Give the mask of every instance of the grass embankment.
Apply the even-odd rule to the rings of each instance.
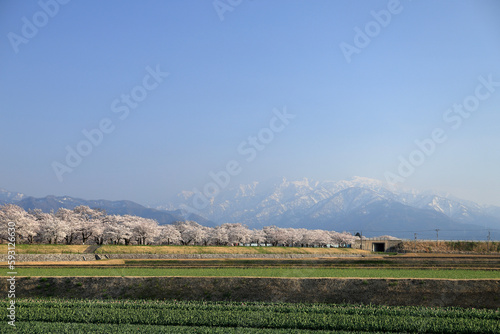
[[[437,242],[431,241],[404,241],[401,246],[400,249],[405,252],[430,253],[475,253],[479,254],[494,253],[500,253],[500,242],[490,242],[458,241],[441,241]]]
[[[367,254],[371,252],[348,248],[313,248],[291,247],[256,247],[236,246],[232,247],[228,246],[179,246],[175,245],[167,246],[136,246],[114,245],[104,245],[97,250],[96,253],[103,254]]]
[[[371,252],[356,249],[348,248],[325,248],[279,247],[207,246],[181,246],[177,245],[163,246],[115,245],[104,245],[97,249],[96,253],[101,254],[319,254],[367,254]],[[495,253],[500,253],[500,242],[489,242],[491,243],[460,241],[455,242],[443,241],[437,242],[423,241],[407,241],[402,244],[401,250],[406,252],[431,253],[475,253],[480,254]],[[16,254],[82,254],[90,245],[36,244],[16,244]],[[7,244],[0,244],[0,253],[7,253],[8,248]]]
[[[500,279],[500,270],[469,270],[465,269],[443,270],[415,269],[378,269],[356,268],[335,269],[317,268],[173,268],[169,269],[161,268],[83,268],[79,267],[53,268],[24,268],[20,267],[16,269],[19,276],[27,276],[32,277],[45,276],[49,277],[60,276],[66,277],[83,276],[169,276],[192,277],[246,277],[321,278],[424,278],[451,279]],[[6,272],[1,275],[6,276]]]
[[[416,307],[395,307],[363,305],[299,304],[252,302],[245,303],[237,302],[122,301],[117,300],[101,301],[85,301],[57,299],[49,300],[16,299],[16,328],[18,333],[116,333],[130,332],[151,333],[316,333],[374,333],[389,332],[424,333],[498,333],[500,316],[498,310]],[[8,300],[0,300],[1,316],[6,319]],[[0,327],[3,333],[9,325],[4,320]]]

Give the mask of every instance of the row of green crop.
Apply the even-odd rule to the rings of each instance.
[[[132,300],[112,300],[46,299],[23,299],[17,300],[17,307],[22,309],[26,308],[39,307],[47,309],[61,308],[100,309],[153,309],[189,311],[194,310],[212,311],[216,310],[240,312],[245,311],[262,311],[278,313],[300,313],[323,314],[365,315],[439,317],[460,318],[493,319],[500,320],[500,314],[499,310],[479,309],[469,309],[457,307],[434,307],[366,305],[309,303],[283,303],[261,302],[239,302],[221,301],[217,302],[205,301],[186,301]],[[7,301],[0,301],[0,307],[8,306]]]
[[[64,268],[17,268],[18,276],[204,276],[219,277],[223,276],[254,277],[349,277],[376,278],[431,278],[454,279],[496,279],[500,278],[500,270],[482,270],[460,269],[447,270],[445,269],[385,269],[351,268],[334,269],[330,268],[82,268],[66,267]],[[0,275],[5,276],[6,272]]]
[[[62,334],[88,333],[107,334],[138,333],[199,334],[330,334],[331,331],[302,330],[296,329],[268,329],[256,328],[234,327],[219,327],[197,326],[171,326],[149,325],[127,324],[97,324],[75,323],[24,322],[16,325],[16,333],[24,333],[51,334],[55,333]],[[343,331],[336,331],[337,334],[353,334],[359,332]],[[363,332],[366,334],[379,334],[387,332]]]
[[[86,323],[95,324],[176,326],[225,328],[229,330],[238,327],[264,329],[309,330],[346,331],[442,333],[498,333],[500,329],[500,319],[499,310],[472,310],[453,308],[396,307],[312,304],[284,304],[262,303],[206,302],[144,301],[138,302],[116,301],[102,301],[96,302],[53,300],[40,301],[19,299],[17,303],[16,316],[18,323]],[[2,301],[0,307],[6,311],[7,301]]]

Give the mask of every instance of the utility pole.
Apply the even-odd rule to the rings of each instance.
[[[440,229],[435,229],[436,233],[436,238],[437,246],[439,241],[438,234],[438,233]]]
[[[416,247],[417,237],[417,233],[414,233],[414,251],[416,254]]]
[[[490,250],[490,246],[489,246],[491,238],[491,233],[492,232],[488,231],[487,244],[487,249],[488,253]]]

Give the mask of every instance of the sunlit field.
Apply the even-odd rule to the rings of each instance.
[[[418,307],[399,307],[364,305],[290,304],[285,303],[237,302],[202,302],[123,300],[90,301],[57,299],[48,300],[18,299],[17,320],[17,333],[132,333],[267,333],[271,334],[298,333],[380,333],[384,332],[445,333],[498,333],[500,329],[500,310]],[[2,300],[0,305],[4,314],[8,301]],[[5,333],[7,325],[4,321],[0,326]]]

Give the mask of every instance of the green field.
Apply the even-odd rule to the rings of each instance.
[[[360,278],[356,291],[378,281],[368,278],[380,278],[386,281],[376,294],[387,295],[387,287],[396,286],[400,279],[500,279],[499,257],[494,255],[482,256],[409,256],[321,257],[320,252],[315,258],[299,259],[280,258],[276,259],[194,259],[162,260],[140,259],[136,260],[114,259],[95,261],[40,262],[20,263],[16,268],[17,276],[32,277],[18,281],[31,290],[22,296],[42,296],[38,299],[17,298],[16,303],[16,331],[20,333],[236,333],[286,334],[291,333],[500,333],[500,310],[446,308],[378,306],[372,305],[298,304],[247,302],[239,298],[237,284],[233,294],[212,295],[211,291],[223,291],[222,286],[210,286],[206,292],[200,287],[201,294],[178,294],[190,279],[165,279],[181,282],[159,297],[157,289],[150,294],[149,285],[140,282],[157,279],[125,279],[136,283],[131,290],[140,292],[137,296],[127,290],[110,293],[124,280],[120,278],[108,280],[119,282],[106,285],[93,284],[103,290],[96,293],[87,289],[93,277],[113,276],[122,277],[164,276],[191,277],[252,277],[275,278]],[[164,246],[154,249],[146,245],[142,248],[125,248],[133,252],[166,252],[192,254],[243,251],[246,247],[194,247]],[[22,250],[30,253],[56,251],[65,252],[70,249],[63,247],[40,247],[31,246]],[[471,304],[453,304],[454,286],[468,281],[450,281],[452,295],[445,302],[441,296],[436,304],[426,303],[426,305],[467,305]],[[479,307],[498,307],[498,303],[485,301],[479,290],[480,297],[473,297]],[[247,251],[263,253],[272,249],[280,252],[297,250],[284,248],[254,248],[248,247]],[[63,299],[45,299],[56,296],[102,298],[93,300]],[[7,300],[0,299],[0,315],[6,320]],[[0,333],[12,332],[12,328],[5,321],[0,324]],[[212,301],[176,301],[171,298],[180,298]],[[292,283],[296,280],[278,280],[280,284]],[[428,289],[430,285],[420,281],[418,286]],[[256,289],[252,294],[267,295],[260,289]],[[404,299],[408,298],[408,291],[401,287]],[[309,252],[330,250],[310,248]],[[78,276],[90,277],[73,280],[69,278]],[[356,299],[355,303],[365,302],[365,299]],[[343,298],[335,302],[345,302],[349,299]],[[53,280],[49,277],[69,277]],[[117,246],[114,251],[125,251]],[[369,303],[379,299],[366,299]],[[301,299],[291,300],[301,302],[306,299]],[[74,248],[75,253],[83,250]],[[228,300],[222,303],[214,300]],[[139,299],[119,299],[134,297]],[[6,270],[0,276],[6,276]]]
[[[18,276],[202,276],[211,277],[215,276],[222,277],[312,277],[349,277],[372,278],[430,278],[453,279],[500,279],[500,270],[481,270],[459,269],[450,270],[442,269],[385,269],[351,268],[334,269],[328,268],[132,268],[87,268],[77,267],[43,268],[30,267],[26,268],[19,267],[17,270]],[[5,271],[2,275],[7,275]]]
[[[495,269],[500,270],[500,257],[449,258],[445,257],[421,258],[413,258],[405,256],[382,256],[378,257],[317,258],[297,259],[208,259],[198,260],[192,259],[186,260],[147,260],[143,259],[135,260],[125,260],[121,263],[107,261],[103,261],[98,264],[116,266],[137,267],[174,268],[218,268],[222,267],[259,268],[329,268],[333,269],[344,268],[395,268],[418,269],[485,269],[490,270]],[[97,263],[93,263],[92,266],[97,266]]]
[[[327,333],[331,332],[344,333],[362,332],[366,333],[389,332],[422,333],[500,333],[500,310],[464,309],[456,308],[396,307],[365,305],[299,304],[273,303],[207,302],[153,301],[120,301],[116,300],[98,301],[17,299],[16,304],[16,327],[18,333],[122,333],[129,332],[152,333]],[[6,319],[7,300],[1,300],[2,319]],[[1,332],[7,332],[9,326],[4,320],[0,326]]]

